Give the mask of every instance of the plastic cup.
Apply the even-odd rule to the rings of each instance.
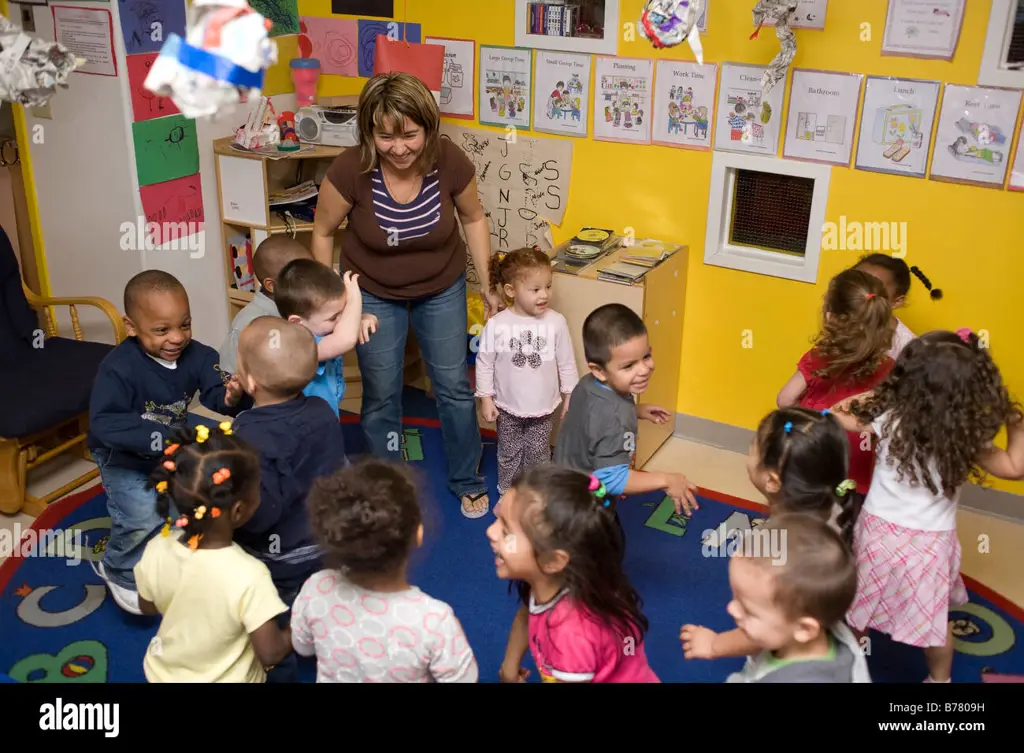
[[[290,66],[292,79],[296,89],[297,106],[302,107],[315,105],[317,96],[317,85],[321,67],[319,59],[311,58],[296,58],[291,60]]]

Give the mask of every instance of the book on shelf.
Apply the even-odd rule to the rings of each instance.
[[[632,264],[652,268],[673,255],[680,247],[679,245],[669,244],[653,239],[644,239],[628,244],[623,244],[626,252],[621,255],[620,260]]]
[[[568,4],[564,2],[531,2],[528,6],[528,22],[531,34],[551,36],[573,37],[579,20],[579,15],[580,8],[578,4]]]
[[[597,276],[598,280],[613,282],[627,285],[631,285],[638,281],[648,272],[651,267],[644,265],[640,265],[629,263],[622,261],[618,261],[600,269]]]

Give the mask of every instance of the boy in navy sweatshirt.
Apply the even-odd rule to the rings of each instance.
[[[91,393],[88,447],[99,469],[112,525],[105,552],[97,572],[106,582],[116,603],[127,611],[141,615],[133,570],[149,541],[165,524],[157,513],[155,492],[147,487],[148,476],[162,456],[172,429],[187,423],[188,406],[198,390],[202,404],[216,413],[232,415],[252,403],[237,380],[220,370],[218,352],[192,339],[189,299],[183,286],[174,276],[159,270],[147,270],[130,279],[124,291],[124,322],[129,336],[101,362]]]
[[[348,463],[339,418],[325,400],[302,394],[318,369],[318,351],[315,336],[303,326],[277,317],[264,316],[255,319],[240,332],[236,373],[244,390],[253,397],[255,407],[240,414],[234,423],[233,432],[256,448],[260,455],[261,481],[261,503],[251,519],[235,532],[235,543],[266,564],[282,599],[290,608],[306,579],[322,568],[321,552],[312,534],[305,501],[315,479],[332,473]],[[269,672],[267,682],[299,681],[297,660],[294,654]],[[290,623],[290,611],[280,618],[282,628]]]

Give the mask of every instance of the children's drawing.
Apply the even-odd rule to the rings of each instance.
[[[828,115],[821,118],[815,113],[799,112],[797,116],[796,133],[796,139],[842,145],[844,141],[846,126],[846,117],[836,115]]]
[[[902,104],[886,107],[880,107],[876,109],[873,133],[873,141],[883,147],[882,156],[886,159],[896,163],[902,162],[913,150],[920,149],[923,144],[923,135],[921,128],[923,113],[921,109],[909,104]]]
[[[303,16],[300,20],[300,33],[298,40],[300,57],[319,59],[321,66],[321,73],[356,77],[358,73],[358,22],[354,19],[340,19]]]
[[[730,127],[729,137],[731,141],[739,141],[745,143],[762,143],[764,138],[764,126],[770,122],[772,114],[771,107],[768,102],[763,101],[762,90],[751,90],[729,89],[727,97],[727,105],[731,108],[726,117]]]
[[[140,121],[174,114],[180,112],[173,102],[169,97],[157,95],[145,87],[145,81],[156,58],[158,53],[146,53],[126,56],[126,60],[134,121]]]
[[[199,171],[199,157],[196,133],[196,122],[180,114],[133,123],[132,127],[139,184],[143,186],[160,183],[195,174]]]
[[[159,245],[202,231],[204,224],[204,210],[200,174],[192,175],[161,183],[140,186],[140,194],[147,225],[153,223],[147,230],[151,230],[154,244]]]
[[[382,35],[396,41],[402,40],[412,43],[421,43],[421,24],[406,23],[391,21],[374,21],[358,19],[358,76],[370,79],[373,75],[377,35]]]
[[[184,38],[186,34],[186,23],[185,4],[176,2],[160,2],[160,0],[119,0],[119,14],[126,55],[142,53],[158,53],[172,32]]]
[[[250,6],[263,17],[271,21],[273,25],[269,32],[269,36],[274,37],[285,35],[298,34],[300,30],[297,0],[250,0]]]

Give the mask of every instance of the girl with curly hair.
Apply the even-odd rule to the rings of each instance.
[[[832,278],[825,299],[822,326],[813,346],[799,361],[796,371],[777,396],[778,408],[797,406],[819,411],[827,409],[849,397],[872,389],[885,379],[894,363],[887,354],[893,342],[892,311],[884,284],[870,273],[856,269],[848,269]],[[857,485],[850,499],[857,507],[862,503],[870,485],[874,461],[873,443],[860,436],[849,434],[849,476]]]
[[[871,628],[890,635],[894,641],[923,648],[929,672],[928,682],[949,682],[954,648],[948,624],[948,609],[965,604],[968,598],[960,573],[961,549],[956,532],[956,511],[961,487],[970,480],[983,480],[985,473],[1005,479],[1024,479],[1024,425],[1019,405],[1012,400],[987,349],[970,330],[931,332],[908,343],[887,380],[873,392],[850,398],[834,410],[848,432],[869,432],[878,437],[878,463],[854,533],[854,549],[858,566],[858,594],[846,618],[852,627],[862,633]],[[1006,450],[995,447],[992,442],[1005,425],[1009,439]]]

